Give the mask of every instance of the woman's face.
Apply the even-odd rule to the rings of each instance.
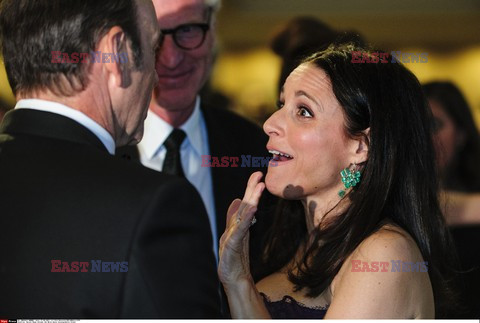
[[[267,148],[273,155],[276,163],[271,163],[265,180],[267,189],[275,195],[290,199],[301,199],[311,196],[320,196],[326,193],[336,193],[343,187],[340,175],[340,171],[352,163],[358,163],[364,160],[358,160],[358,140],[347,138],[345,131],[343,110],[333,93],[330,81],[325,72],[311,64],[302,64],[290,74],[286,81],[280,97],[280,109],[273,114],[264,124],[264,130],[269,137]]]
[[[434,141],[438,166],[441,174],[453,159],[457,150],[458,145],[462,144],[462,136],[460,132],[456,127],[454,122],[445,111],[442,105],[437,100],[429,100],[429,104],[431,108],[434,119],[435,127]]]

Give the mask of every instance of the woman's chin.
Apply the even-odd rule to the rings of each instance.
[[[265,178],[265,185],[267,190],[273,195],[285,199],[284,192],[286,184],[277,177],[276,176],[272,176],[272,174],[267,172],[267,174]]]
[[[270,179],[269,181],[268,173],[265,179],[265,188],[273,195],[277,196],[278,197],[282,197],[283,199],[282,192],[282,191],[278,189],[278,188]]]
[[[292,200],[296,200],[304,198],[304,191],[302,187],[297,185],[287,183],[284,181],[282,181],[277,178],[272,176],[267,173],[265,180],[266,189],[273,195],[285,199]]]

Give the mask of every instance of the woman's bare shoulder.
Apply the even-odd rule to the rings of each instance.
[[[346,260],[331,285],[333,300],[328,317],[347,317],[353,315],[357,318],[400,318],[433,317],[433,295],[428,274],[428,264],[424,262],[420,250],[411,236],[404,230],[393,224],[386,224],[363,241],[359,245]]]
[[[352,254],[352,256],[367,260],[392,260],[396,259],[415,260],[421,260],[422,257],[419,249],[413,238],[403,229],[393,224],[385,224],[385,225],[365,239],[355,250]]]

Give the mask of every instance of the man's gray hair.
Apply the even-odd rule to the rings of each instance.
[[[213,11],[216,12],[220,9],[221,5],[221,0],[203,0],[205,1],[205,5],[209,7],[213,8]]]

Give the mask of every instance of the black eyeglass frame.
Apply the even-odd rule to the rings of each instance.
[[[184,24],[180,25],[175,28],[171,29],[161,29],[162,36],[160,42],[162,44],[164,40],[164,36],[167,35],[171,34],[174,41],[177,46],[182,49],[187,50],[191,50],[196,49],[203,45],[204,42],[207,34],[210,28],[210,24],[208,23],[193,23],[189,24]],[[198,45],[197,45],[193,47],[187,47],[180,45],[176,37],[176,32],[181,29],[186,27],[197,27],[201,29],[203,34],[202,33],[202,38]]]
[[[214,8],[210,6],[207,9],[207,23],[196,23],[184,24],[180,25],[175,28],[171,29],[161,29],[162,36],[160,37],[159,44],[158,48],[160,49],[166,35],[171,34],[176,46],[184,50],[193,50],[198,48],[203,45],[206,38],[207,32],[209,31],[210,27],[211,20]],[[197,46],[191,48],[180,45],[175,37],[175,33],[180,29],[189,26],[198,27],[202,29],[203,35],[202,39]]]

